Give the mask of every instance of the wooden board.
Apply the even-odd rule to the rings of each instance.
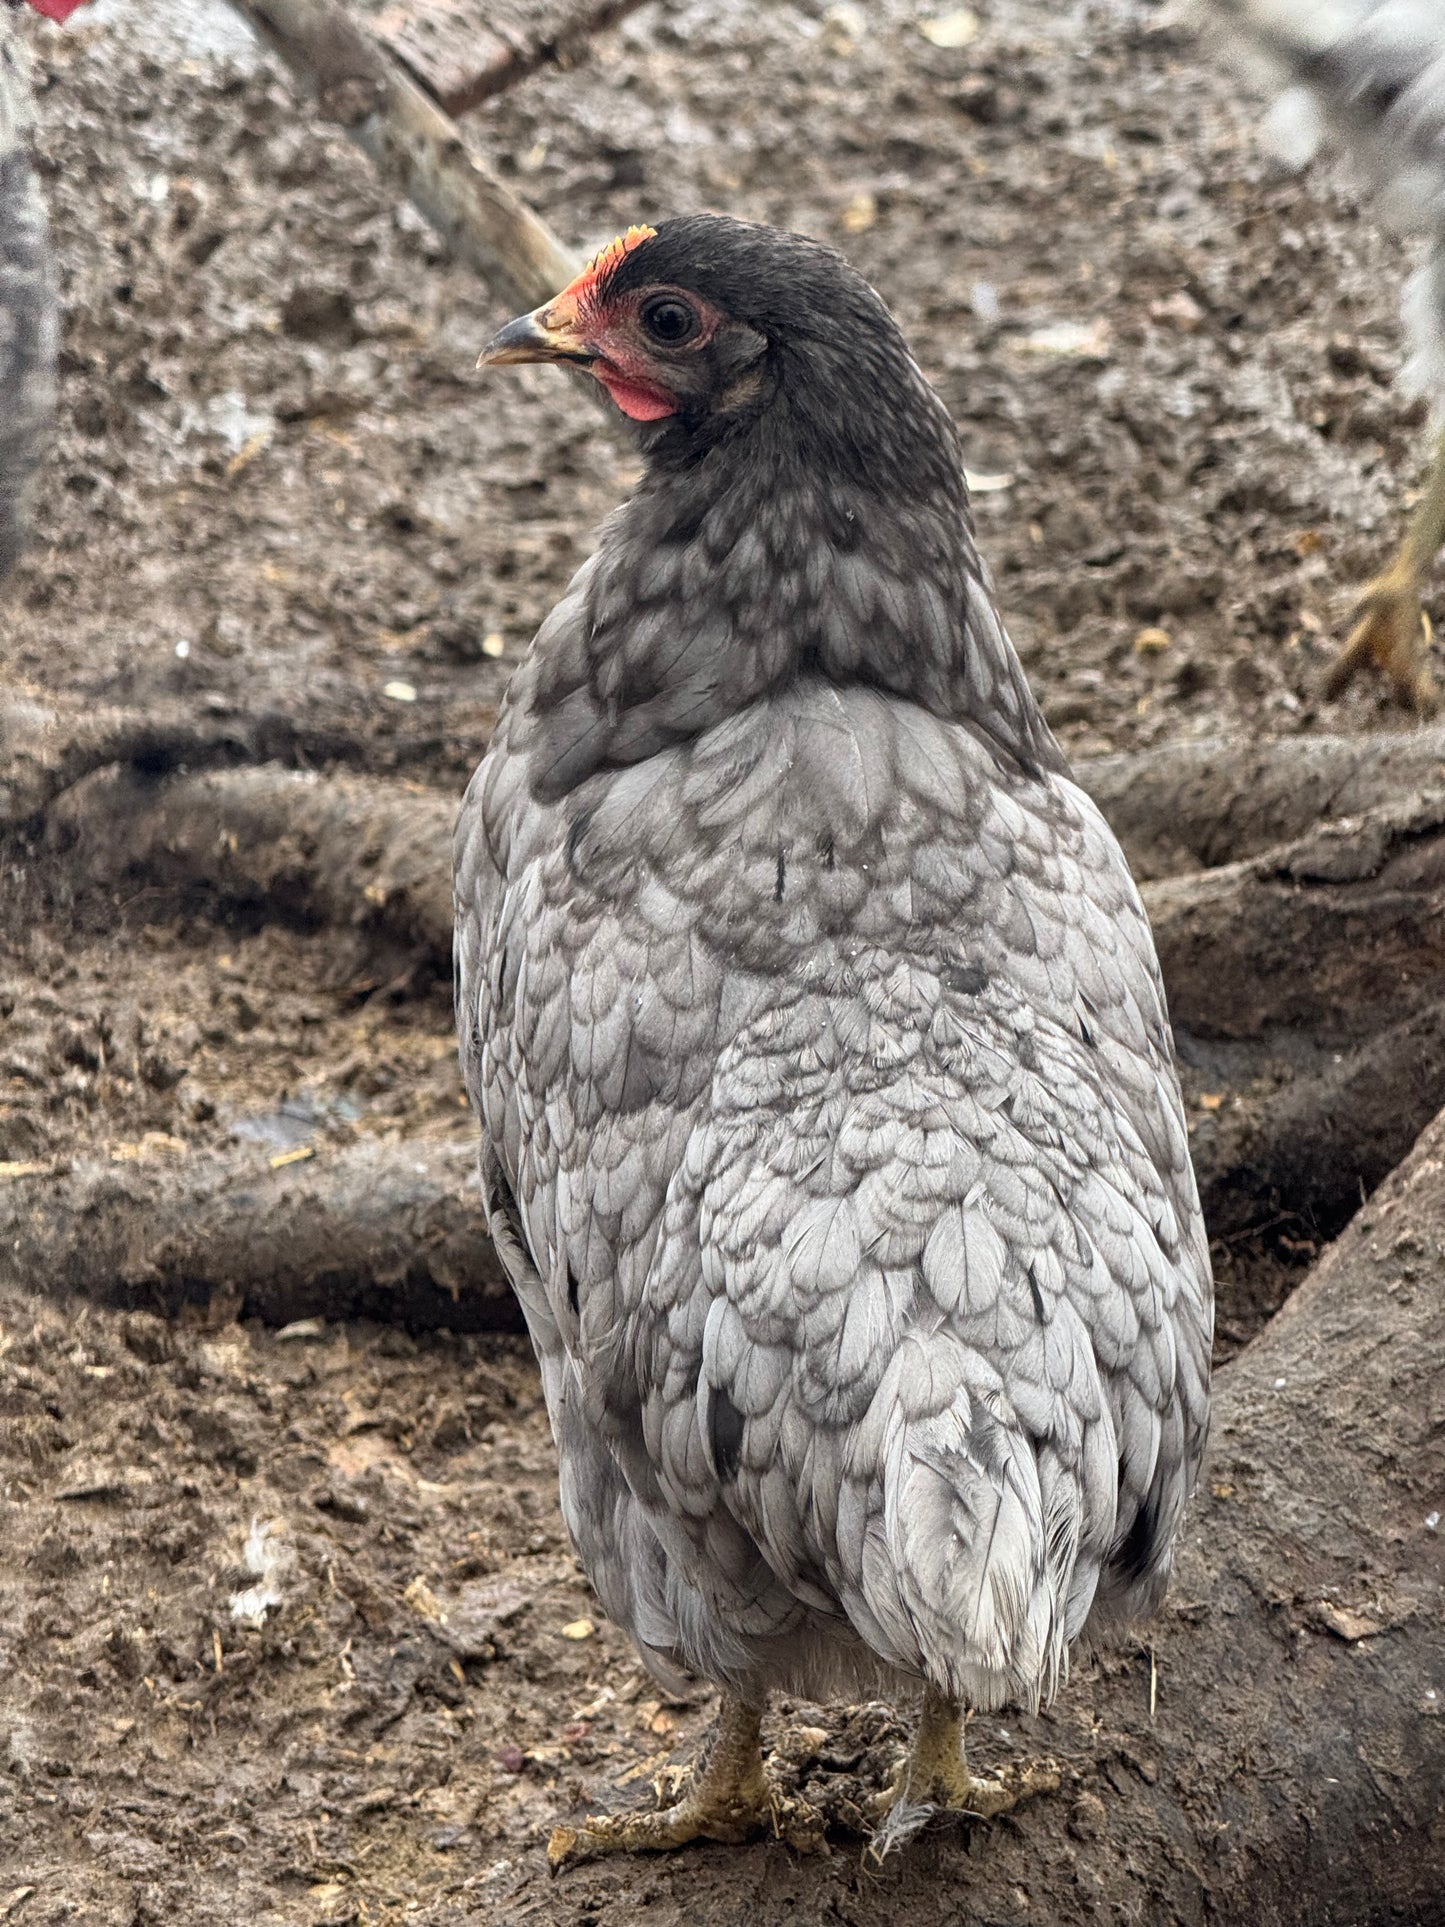
[[[641,0],[504,0],[500,6],[485,0],[388,0],[370,17],[370,26],[452,116],[462,114],[545,64],[576,54],[589,38],[635,9]]]

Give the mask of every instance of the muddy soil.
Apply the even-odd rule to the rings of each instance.
[[[807,1864],[759,1845],[547,1880],[540,1844],[553,1818],[634,1799],[706,1729],[711,1700],[662,1701],[596,1607],[563,1540],[540,1387],[519,1341],[313,1325],[277,1334],[216,1303],[188,1326],[50,1301],[39,1278],[0,1297],[0,1922],[512,1923],[963,1922],[973,1837],[944,1831],[879,1875],[841,1826],[830,1858]],[[1377,689],[1323,710],[1316,694],[1348,590],[1381,563],[1422,460],[1421,413],[1394,391],[1403,255],[1338,171],[1286,176],[1257,145],[1259,99],[1157,7],[980,0],[974,39],[942,49],[919,30],[942,7],[651,3],[570,71],[545,71],[471,119],[472,138],[568,240],[585,245],[664,211],[711,206],[828,235],[884,290],[965,432],[982,540],[1025,663],[1066,746],[1077,756],[1199,735],[1399,726]],[[513,663],[638,467],[627,437],[550,371],[471,372],[500,312],[339,136],[320,132],[225,10],[101,0],[61,31],[35,27],[44,163],[67,304],[59,428],[32,552],[0,602],[0,674],[50,701],[314,715],[352,736],[358,765],[459,794]],[[446,989],[331,933],[152,894],[116,900],[79,889],[40,835],[6,848],[0,942],[0,1159],[57,1173],[80,1154],[171,1163],[226,1144],[268,1159],[332,1141],[465,1131]],[[1045,1721],[979,1725],[979,1757],[1037,1744],[1071,1761],[1072,1838],[1087,1842],[1112,1772],[1148,1770],[1149,1661],[1122,1656],[1139,1675],[1137,1730],[1092,1730],[1089,1664]],[[889,1712],[785,1707],[774,1726],[788,1766],[840,1815],[886,1772],[900,1729]],[[1081,1847],[1077,1917],[1113,1919],[1124,1889]],[[1196,1090],[1200,1116],[1249,1098]]]

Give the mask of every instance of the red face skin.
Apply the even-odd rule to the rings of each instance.
[[[85,0],[30,0],[31,7],[54,22],[63,23]]]
[[[656,287],[627,292],[612,301],[598,287],[598,271],[592,266],[558,296],[539,318],[547,333],[572,341],[594,357],[588,368],[626,415],[637,421],[656,421],[677,413],[681,404],[666,386],[667,367],[658,361],[642,327],[640,313],[643,301],[662,291],[674,293],[698,314],[702,325],[686,344],[688,352],[707,344],[722,317],[696,294]]]
[[[624,413],[637,421],[652,421],[665,418],[677,412],[676,404],[662,389],[644,378],[633,378],[621,372],[614,366],[600,362],[593,366],[592,371]]]

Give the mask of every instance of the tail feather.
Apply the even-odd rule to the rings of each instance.
[[[954,1697],[984,1710],[1012,1701],[1034,1706],[1056,1690],[1066,1662],[1065,1599],[1081,1534],[1082,1505],[1076,1482],[1057,1476],[1051,1463],[1044,1478],[1034,1449],[1015,1424],[988,1409],[983,1399],[963,1393],[938,1416],[896,1426],[886,1465],[881,1560],[863,1582],[879,1619],[906,1618],[926,1677]]]

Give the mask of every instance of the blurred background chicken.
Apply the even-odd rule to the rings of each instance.
[[[1394,561],[1361,593],[1352,633],[1326,684],[1335,695],[1367,664],[1384,672],[1403,701],[1426,710],[1438,699],[1427,661],[1431,627],[1421,604],[1424,587],[1445,536],[1445,166],[1445,0],[1207,0],[1207,12],[1262,58],[1284,89],[1271,118],[1270,135],[1284,159],[1303,164],[1326,138],[1338,144],[1379,187],[1384,212],[1393,223],[1424,238],[1424,257],[1405,287],[1404,316],[1410,353],[1403,380],[1431,401],[1434,450],[1424,489]]]
[[[27,62],[9,0],[0,0],[0,576],[13,567],[23,539],[33,478],[42,452],[53,401],[56,305],[43,205],[30,153],[31,112]]]

